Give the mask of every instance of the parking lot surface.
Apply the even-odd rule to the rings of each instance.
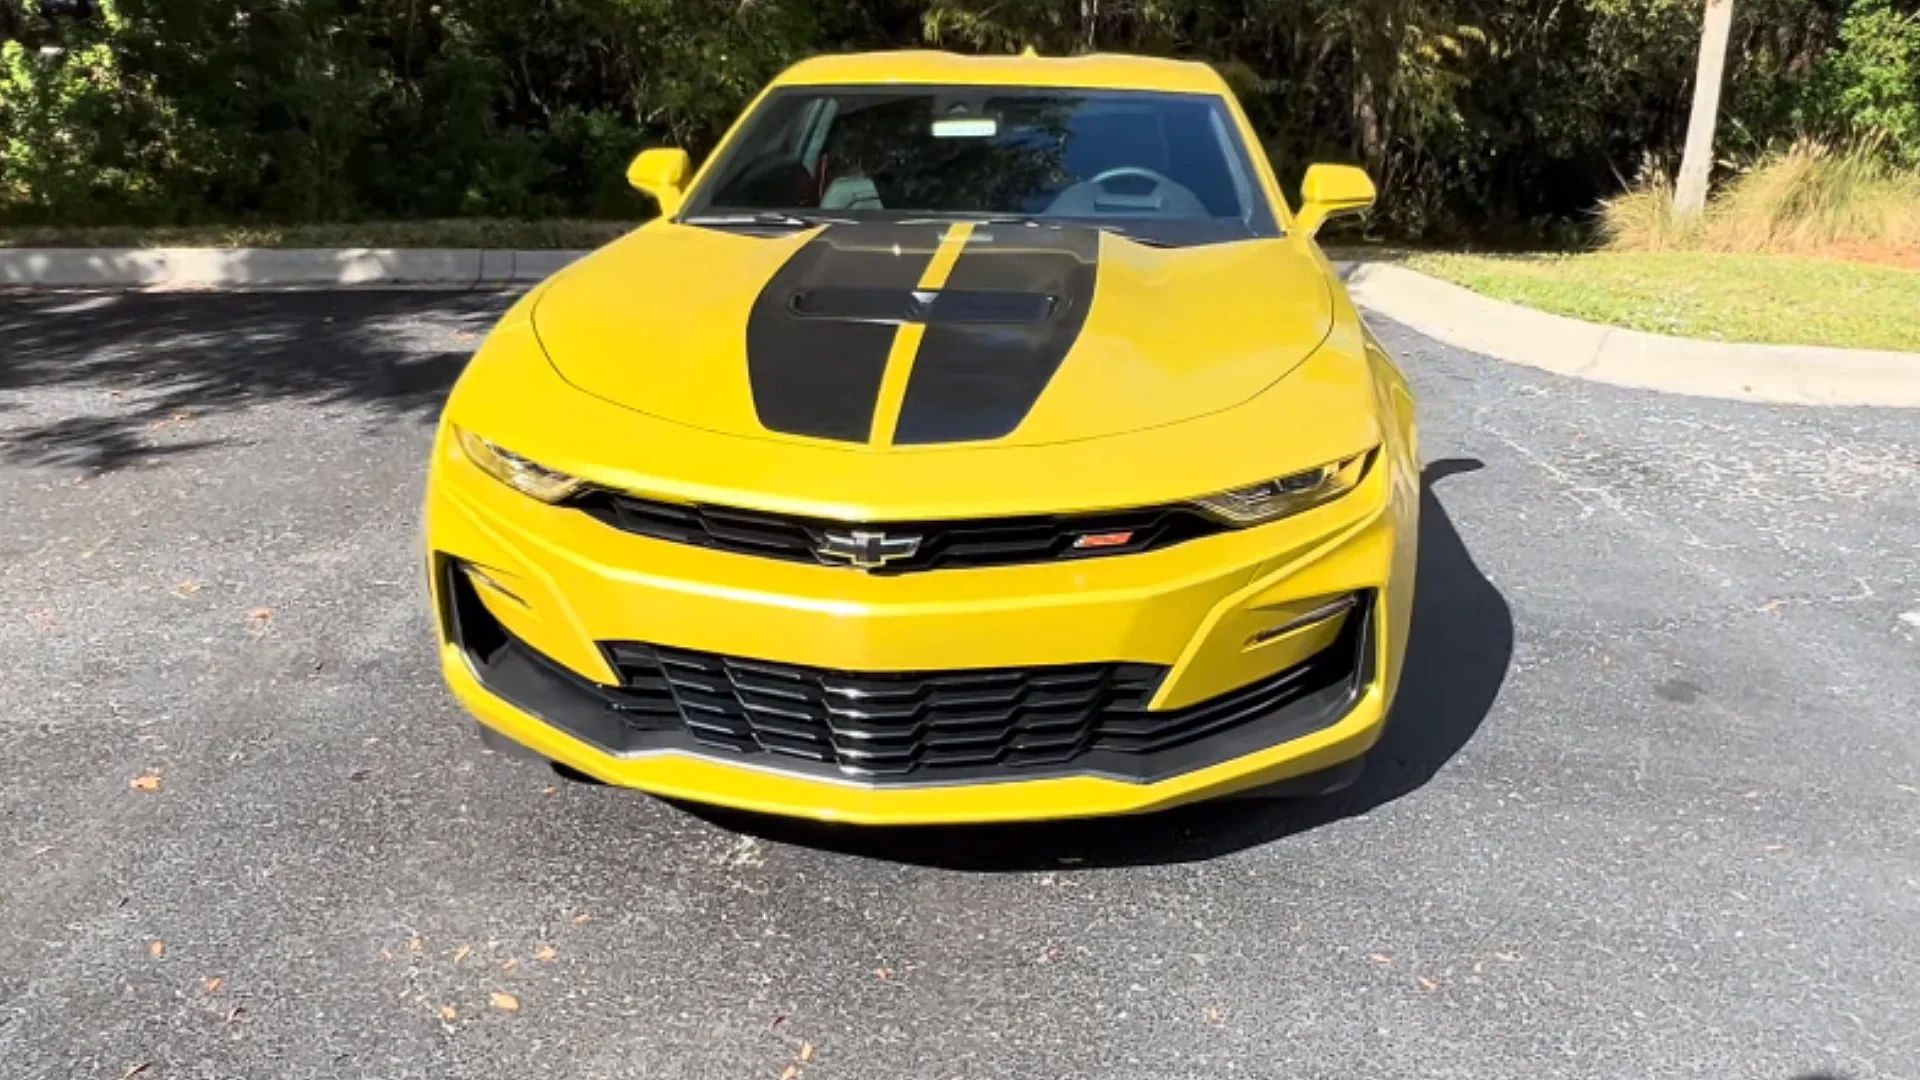
[[[1920,413],[1751,406],[1620,390],[1499,364],[1382,325],[1421,396],[1427,490],[1415,638],[1391,731],[1361,785],[1323,803],[1207,805],[1149,818],[1046,826],[874,833],[691,813],[633,792],[571,784],[534,765],[484,753],[437,681],[416,547],[423,464],[438,403],[506,296],[400,293],[0,296],[0,1076],[12,1078],[343,1077],[1302,1077],[1431,1078],[1920,1076]]]

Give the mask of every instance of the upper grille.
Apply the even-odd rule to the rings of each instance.
[[[876,779],[999,768],[1024,769],[1063,765],[1085,755],[1114,754],[1145,758],[1255,719],[1352,677],[1356,666],[1351,634],[1314,658],[1261,681],[1184,709],[1149,711],[1146,707],[1167,670],[1151,664],[1114,663],[902,673],[856,673],[747,659],[637,643],[610,643],[604,647],[624,685],[608,689],[615,711],[636,731],[684,730],[703,746],[751,755],[766,753],[837,767],[844,774]]]
[[[1143,508],[1076,515],[1050,515],[930,522],[890,522],[866,525],[697,504],[678,504],[596,489],[575,497],[570,504],[611,525],[636,534],[695,546],[809,563],[832,563],[817,553],[827,532],[861,528],[884,529],[889,536],[909,535],[921,538],[915,554],[872,569],[880,573],[1018,564],[1152,550],[1224,530],[1223,526],[1194,509],[1176,506]],[[1127,542],[1083,549],[1074,545],[1083,536],[1129,532]]]

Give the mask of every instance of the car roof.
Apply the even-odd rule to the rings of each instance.
[[[774,86],[811,85],[960,84],[966,85],[1140,90],[1174,92],[1226,93],[1226,84],[1214,70],[1203,63],[1120,54],[1093,54],[1070,57],[1043,57],[1030,52],[1019,55],[969,56],[930,49],[818,56],[793,65],[774,80]]]

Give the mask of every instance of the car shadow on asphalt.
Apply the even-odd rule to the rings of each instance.
[[[955,827],[870,828],[812,823],[715,808],[684,807],[712,823],[769,840],[880,860],[979,872],[1052,870],[1184,863],[1212,859],[1366,813],[1420,789],[1468,743],[1489,711],[1510,666],[1514,639],[1512,613],[1499,591],[1479,570],[1434,489],[1448,477],[1484,467],[1477,459],[1446,459],[1424,468],[1416,594],[1407,654],[1393,711],[1360,779],[1344,792],[1312,800],[1250,799],[1215,801],[1142,816],[1045,823]]]

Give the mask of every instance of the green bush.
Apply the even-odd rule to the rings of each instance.
[[[1890,0],[1860,0],[1840,27],[1840,46],[1821,58],[1809,90],[1805,121],[1814,127],[1831,131],[1847,131],[1872,138],[1894,159],[1906,165],[1920,165],[1920,10],[1899,11]]]
[[[641,215],[645,206],[620,181],[626,157],[645,144],[676,144],[702,154],[763,81],[789,62],[818,51],[933,46],[963,50],[1143,51],[1210,60],[1235,85],[1279,173],[1292,183],[1312,160],[1357,161],[1375,175],[1383,197],[1367,228],[1400,237],[1541,236],[1586,221],[1591,207],[1647,162],[1671,161],[1683,136],[1698,33],[1699,0],[1582,0],[1526,5],[1482,0],[495,0],[71,0],[49,15],[40,0],[0,0],[0,224],[255,224],[471,216]],[[1920,161],[1920,0],[1737,0],[1721,147],[1749,159],[1808,134],[1842,142],[1872,132],[1874,152],[1898,164]]]

